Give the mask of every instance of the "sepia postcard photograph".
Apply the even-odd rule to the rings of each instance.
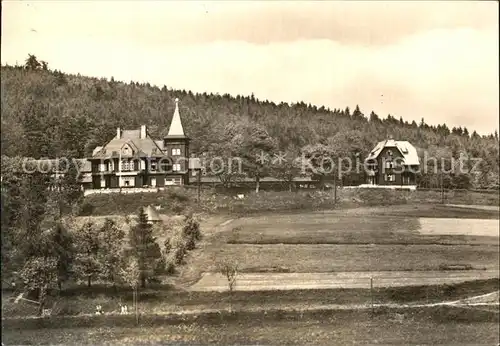
[[[499,3],[495,1],[342,1],[216,0],[212,1],[134,0],[2,0],[1,5],[1,285],[2,345],[500,345],[500,308]]]

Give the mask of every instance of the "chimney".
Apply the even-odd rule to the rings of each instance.
[[[141,125],[140,133],[140,137],[141,139],[145,139],[147,134],[147,130],[146,125]]]
[[[117,133],[116,138],[119,139],[121,138],[121,131],[120,127],[117,127]]]

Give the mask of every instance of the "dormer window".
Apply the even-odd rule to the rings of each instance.
[[[130,150],[128,146],[124,146],[122,150],[122,153],[126,155],[128,155],[130,152]]]
[[[392,150],[388,150],[387,153],[389,156],[392,156],[393,154]]]

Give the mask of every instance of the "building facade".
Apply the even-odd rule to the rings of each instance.
[[[402,186],[417,186],[416,177],[420,167],[420,163],[417,151],[413,145],[407,141],[396,141],[392,139],[388,139],[378,143],[370,153],[366,160],[367,174],[367,179],[366,183],[370,185],[389,186],[393,187]]]
[[[146,125],[142,125],[140,129],[134,130],[125,130],[117,128],[116,136],[110,141],[102,146],[94,148],[92,156],[87,159],[91,164],[91,189],[102,189],[155,188],[173,185],[188,185],[190,173],[196,169],[193,165],[194,160],[189,158],[189,138],[185,135],[179,112],[178,99],[176,99],[175,110],[167,136],[160,140],[150,138]]]

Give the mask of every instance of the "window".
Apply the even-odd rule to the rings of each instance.
[[[173,169],[171,170],[176,171],[180,171],[181,169],[181,168],[180,164],[173,164]]]
[[[122,152],[124,153],[122,154],[128,155],[129,153],[129,148],[128,146],[124,146]]]
[[[105,188],[106,186],[106,180],[103,178],[101,178],[100,185],[101,188]]]
[[[388,150],[387,153],[390,157],[391,156],[393,155],[392,150]]]
[[[179,177],[175,177],[177,178],[172,178],[172,180],[173,184],[177,185],[181,185],[182,181],[183,180]]]
[[[396,181],[395,180],[395,175],[393,174],[386,174],[385,177],[385,181],[392,182]]]
[[[123,171],[127,171],[131,170],[131,166],[134,166],[132,165],[131,165],[129,161],[122,161],[121,164],[121,170]]]
[[[160,162],[160,168],[161,172],[167,172],[171,170],[170,164],[167,162]]]
[[[394,168],[394,163],[391,161],[386,161],[385,164],[385,168],[390,169]]]
[[[151,171],[156,171],[157,167],[157,163],[156,161],[152,161],[151,164]]]
[[[100,163],[99,167],[99,171],[102,172],[106,171],[106,166],[108,166],[104,163]]]
[[[181,151],[180,148],[176,148],[172,149],[172,155],[181,155]]]

